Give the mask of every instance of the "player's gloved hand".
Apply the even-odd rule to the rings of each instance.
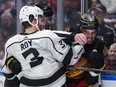
[[[5,79],[4,85],[6,86],[4,87],[19,87],[20,82],[18,78],[16,76],[15,78],[11,80]]]
[[[93,85],[97,83],[98,81],[98,76],[91,76],[89,72],[88,71],[85,75],[85,79],[88,84],[89,85]],[[87,87],[88,87],[88,86],[87,85]]]
[[[88,62],[89,60],[89,62],[92,66],[92,68],[99,69],[103,67],[104,63],[104,56],[101,54],[97,52],[91,52],[89,56]]]
[[[13,73],[18,74],[19,74],[19,71],[20,73],[22,69],[21,66],[20,62],[13,56],[9,57],[6,61],[6,65]]]
[[[70,32],[81,33],[80,26],[78,24],[74,26],[70,26],[70,28],[66,31]]]

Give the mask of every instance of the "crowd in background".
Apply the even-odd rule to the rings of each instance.
[[[15,34],[16,34],[16,8],[15,3],[16,5],[15,1],[11,0],[0,0],[0,68],[1,66],[2,61],[3,63],[4,50],[4,46],[6,42],[9,38]]]
[[[109,49],[111,45],[112,44],[116,42],[116,5],[112,5],[115,4],[116,0],[87,0],[89,1],[88,6],[89,6],[88,13],[95,15],[98,19],[100,23],[100,27],[98,33],[98,37],[103,40],[107,47]],[[4,54],[4,47],[5,43],[9,38],[15,34],[16,34],[16,29],[17,31],[16,24],[16,17],[17,19],[16,10],[16,0],[0,0],[0,61],[2,61],[2,58]],[[76,25],[78,24],[80,20],[81,8],[81,0],[64,0],[64,30],[68,28],[67,27],[71,26]],[[56,0],[30,0],[27,2],[28,0],[22,0],[22,1],[24,4],[29,3],[34,1],[43,2],[49,3],[53,8],[55,15],[54,20],[56,20],[57,4]],[[54,23],[54,26],[56,26],[56,23]],[[108,2],[109,1],[111,2]],[[116,54],[116,51],[115,52]],[[116,59],[116,56],[115,57]]]
[[[5,43],[7,39],[15,34],[16,34],[16,11],[15,2],[11,0],[0,0],[0,46],[4,46]]]

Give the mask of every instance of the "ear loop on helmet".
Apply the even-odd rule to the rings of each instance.
[[[32,24],[30,21],[28,17],[28,21],[30,25],[31,24],[33,26],[35,26],[40,32],[40,29],[38,25],[38,17],[34,17],[36,16],[33,17],[36,19],[36,24]]]
[[[38,17],[36,17],[36,21],[37,21],[35,25],[34,25],[40,32],[41,30],[39,26],[38,23],[39,16],[40,16],[44,17],[42,15],[38,15]],[[45,31],[45,28],[44,29]]]

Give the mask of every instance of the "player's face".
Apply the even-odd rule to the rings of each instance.
[[[54,21],[52,17],[53,16],[49,17],[46,17],[46,22],[50,24],[54,23]]]
[[[44,30],[44,26],[45,26],[44,22],[43,17],[39,17],[38,21],[38,25],[40,29],[40,30]]]
[[[44,21],[45,23],[45,28],[48,29],[49,29],[49,28],[54,22],[53,17],[51,15],[50,17],[46,17]]]
[[[96,30],[94,29],[87,29],[87,30],[83,32],[87,39],[87,44],[91,44],[94,40],[96,36]]]

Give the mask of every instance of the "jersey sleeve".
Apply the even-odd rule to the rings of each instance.
[[[52,31],[59,36],[61,38],[62,38],[63,41],[68,45],[72,46],[72,42],[74,42],[74,37],[76,33],[77,32],[73,33],[75,32],[70,33],[72,32],[59,31]]]
[[[49,38],[49,40],[47,37],[46,41],[46,45],[47,44],[45,49],[48,49],[52,54],[55,59],[56,60],[60,62],[62,62],[66,65],[71,65],[76,63],[81,56],[84,51],[84,50],[83,46],[78,44],[79,45],[76,44],[72,46],[67,45],[61,38],[54,33],[52,33]]]

